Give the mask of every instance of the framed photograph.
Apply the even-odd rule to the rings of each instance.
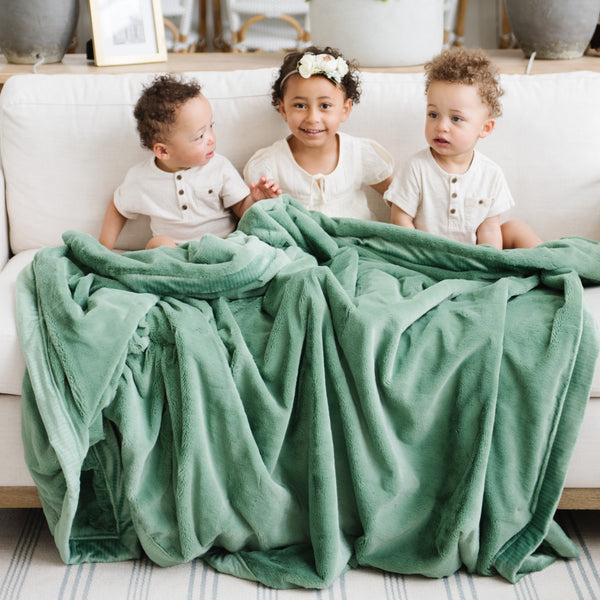
[[[96,66],[104,66],[159,62],[167,61],[164,25],[160,0],[89,0],[94,56]]]

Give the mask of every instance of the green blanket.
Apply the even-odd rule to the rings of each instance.
[[[462,567],[480,574],[499,573],[510,581],[578,551],[553,519],[586,404],[598,350],[597,328],[583,298],[583,284],[600,282],[600,244],[581,238],[562,239],[530,250],[498,251],[490,247],[472,247],[386,224],[331,218],[307,212],[289,197],[259,203],[245,214],[236,233],[224,240],[211,236],[173,248],[114,255],[87,234],[66,232],[63,246],[42,249],[20,277],[17,290],[19,332],[27,365],[23,394],[23,434],[27,459],[60,553],[66,563],[125,560],[145,554],[164,567],[201,557],[218,570],[278,587],[326,587],[348,568],[361,565],[440,578]]]

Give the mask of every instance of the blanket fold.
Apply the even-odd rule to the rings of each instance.
[[[419,232],[379,223],[326,218],[285,197],[255,204],[241,219],[237,232],[224,240],[210,236],[173,248],[114,255],[85,233],[66,232],[63,247],[41,249],[17,282],[18,329],[27,365],[23,393],[23,436],[27,460],[60,554],[65,562],[124,560],[144,553],[163,567],[201,557],[219,570],[276,587],[326,587],[347,569],[359,565],[442,578],[462,567],[486,575],[497,573],[512,581],[555,560],[578,552],[553,519],[588,398],[599,345],[597,328],[583,298],[583,285],[600,283],[600,244],[581,238],[561,239],[530,250],[498,251],[490,247],[471,247]]]

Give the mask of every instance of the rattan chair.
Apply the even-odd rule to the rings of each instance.
[[[308,11],[308,3],[304,0],[226,0],[225,3],[231,36],[231,49],[238,52],[259,51],[285,51],[299,49],[308,46],[310,39],[310,31]]]
[[[193,13],[195,9],[196,0],[161,0],[165,29],[167,49],[171,52],[189,52],[202,48],[197,48],[201,41],[199,33],[192,30]]]

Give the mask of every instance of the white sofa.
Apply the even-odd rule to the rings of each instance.
[[[121,74],[117,75],[19,75],[8,80],[0,95],[0,323],[0,492],[0,507],[36,506],[40,502],[24,461],[20,429],[20,395],[24,365],[16,330],[15,282],[18,274],[41,246],[62,244],[61,234],[70,228],[98,235],[105,209],[128,167],[145,155],[138,142],[131,110],[143,84],[152,79],[151,75]],[[495,132],[480,144],[480,149],[503,166],[517,204],[511,216],[529,221],[545,240],[576,234],[600,241],[600,154],[597,141],[600,130],[600,73],[577,72],[545,75],[504,75],[504,115],[498,122]],[[275,72],[269,68],[249,71],[187,73],[200,81],[213,106],[218,149],[240,169],[255,150],[285,135],[287,127],[270,104],[270,86]],[[392,153],[397,165],[423,146],[424,98],[422,74],[363,73],[363,95],[343,129],[351,134],[376,139]],[[586,415],[567,479],[561,507],[600,509],[600,370],[596,374]],[[149,233],[146,222],[129,223],[119,241],[119,249],[141,249]],[[600,288],[587,288],[586,295],[600,322]],[[381,199],[372,195],[371,202],[381,220],[389,220],[389,213]]]

